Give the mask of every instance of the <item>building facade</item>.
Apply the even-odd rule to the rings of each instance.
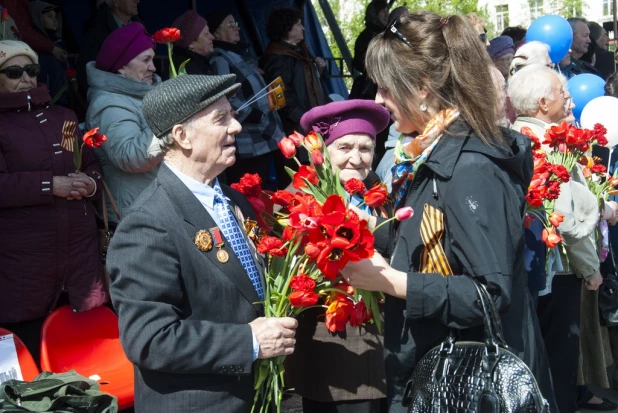
[[[486,7],[492,24],[494,33],[498,36],[507,26],[519,26],[528,27],[533,20],[544,15],[551,14],[559,14],[568,17],[583,17],[590,21],[594,21],[600,24],[613,21],[612,14],[613,0],[586,0],[579,2],[574,2],[570,1],[569,3],[580,3],[581,7],[573,8],[572,12],[565,10],[564,4],[560,4],[560,0],[479,0],[479,7]],[[613,33],[609,33],[611,38],[613,38]]]

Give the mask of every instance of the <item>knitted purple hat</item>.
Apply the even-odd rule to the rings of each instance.
[[[113,31],[105,40],[96,58],[96,68],[100,70],[115,73],[138,55],[146,50],[155,48],[155,42],[152,37],[147,32],[142,24],[134,22]]]
[[[207,24],[206,20],[193,10],[188,10],[175,20],[172,27],[180,29],[182,38],[174,43],[174,45],[183,48],[188,48],[191,43],[195,41]]]
[[[495,38],[490,41],[490,46],[487,47],[487,51],[492,59],[492,60],[496,60],[505,55],[510,53],[513,54],[515,53],[514,44],[512,38],[508,36],[500,36]]]
[[[356,99],[352,100],[334,102],[321,106],[315,107],[303,115],[300,121],[301,127],[307,132],[312,130],[322,135],[326,145],[328,145],[337,139],[349,134],[358,133],[363,133],[368,134],[374,141],[377,134],[386,128],[389,122],[390,116],[387,110],[382,106],[377,104],[373,101]]]

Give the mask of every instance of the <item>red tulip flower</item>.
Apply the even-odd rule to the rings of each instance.
[[[84,143],[88,146],[92,148],[100,148],[107,139],[105,135],[98,133],[99,127],[92,129],[85,133],[82,138]]]
[[[176,28],[163,28],[154,33],[153,37],[155,42],[163,44],[176,42],[182,38],[180,30]]]
[[[560,223],[564,221],[564,215],[560,213],[556,212],[554,212],[550,214],[548,219],[553,226],[557,228],[560,224]]]
[[[289,297],[290,305],[293,307],[308,307],[314,305],[318,302],[319,296],[315,292],[311,291],[295,291],[290,293]]]
[[[288,159],[295,157],[296,153],[296,145],[295,145],[293,140],[289,138],[284,137],[277,143],[279,148],[285,157]]]
[[[542,241],[546,243],[546,244],[549,248],[553,248],[554,247],[561,242],[562,242],[562,240],[561,236],[557,234],[553,228],[549,228],[551,229],[544,229],[542,232]]]
[[[76,70],[73,68],[69,68],[65,69],[65,74],[68,79],[74,79],[76,76]]]
[[[9,19],[9,15],[8,10],[5,6],[2,11],[2,13],[1,17],[2,21],[8,21]]]
[[[303,143],[304,139],[304,136],[298,132],[296,131],[294,131],[294,133],[288,136],[288,139],[292,140],[294,143],[296,147],[300,147]]]
[[[365,192],[364,196],[364,200],[367,205],[372,208],[376,208],[382,206],[388,199],[388,194],[385,188],[381,185],[377,185]]]
[[[324,157],[321,151],[317,149],[315,149],[311,151],[311,156],[312,162],[315,166],[319,166],[323,164],[324,160]]]
[[[293,187],[297,189],[303,188],[307,186],[305,180],[313,185],[317,185],[319,181],[316,171],[312,167],[304,165],[300,165],[298,172],[295,173],[293,179]]]

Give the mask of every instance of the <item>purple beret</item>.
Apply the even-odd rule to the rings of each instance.
[[[115,73],[138,55],[146,50],[155,48],[155,42],[152,37],[147,32],[142,24],[134,22],[113,31],[105,40],[96,58],[96,68],[100,70]]]
[[[206,20],[193,10],[188,10],[176,19],[173,24],[172,27],[180,29],[182,38],[174,43],[174,45],[183,48],[188,48],[191,43],[196,40],[202,31],[207,25]]]
[[[505,55],[510,53],[513,54],[515,53],[514,44],[512,38],[508,36],[500,36],[495,38],[490,41],[490,46],[487,47],[487,51],[492,59],[492,60],[496,60]]]
[[[371,100],[363,100],[357,99],[351,100],[334,102],[321,106],[315,107],[303,115],[300,121],[301,127],[307,132],[312,130],[321,134],[324,140],[326,145],[328,145],[337,139],[349,134],[360,133],[364,133],[369,135],[375,141],[376,135],[387,127],[390,117],[389,112],[382,106],[377,104]]]

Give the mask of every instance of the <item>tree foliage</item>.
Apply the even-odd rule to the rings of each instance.
[[[584,0],[552,0],[550,3],[551,9],[553,14],[559,15],[565,18],[576,17],[582,17],[588,6],[587,2]]]

